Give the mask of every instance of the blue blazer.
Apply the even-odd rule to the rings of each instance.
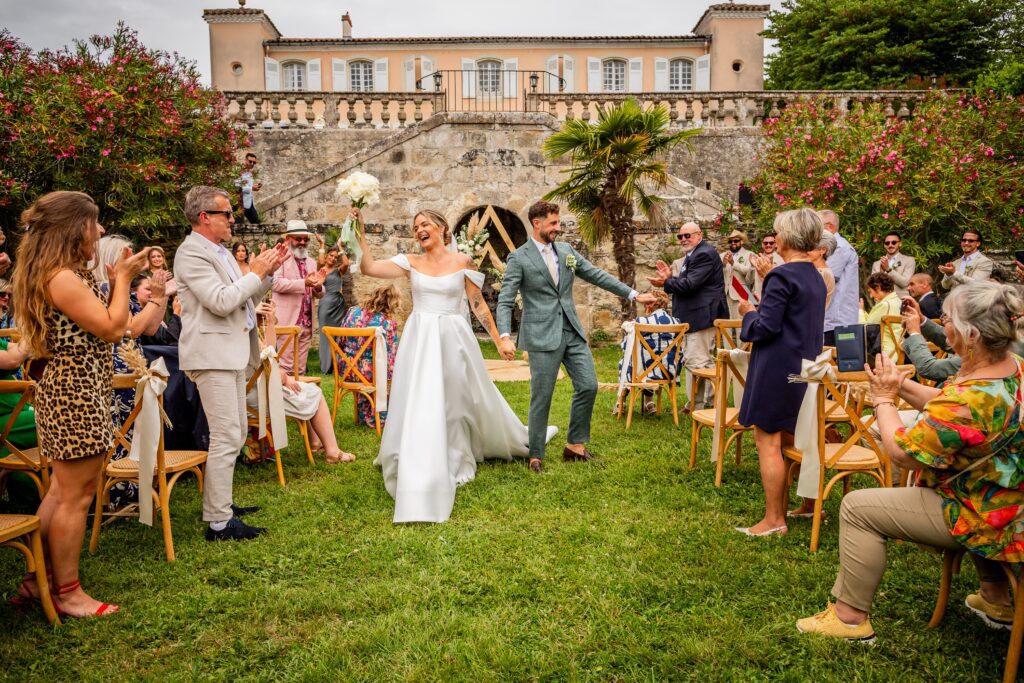
[[[730,317],[726,301],[722,261],[714,247],[703,240],[684,258],[681,273],[664,281],[664,290],[673,295],[672,306],[672,315],[681,322],[690,324],[689,333],[711,328],[715,319]]]

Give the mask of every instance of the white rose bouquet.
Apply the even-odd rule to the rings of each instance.
[[[380,203],[380,184],[378,179],[373,175],[360,171],[356,171],[338,181],[335,194],[340,198],[347,199],[355,209],[361,209],[367,206],[373,206]],[[343,244],[352,255],[352,265],[358,267],[362,254],[358,238],[364,228],[360,221],[354,220],[350,217],[343,223],[339,244]]]

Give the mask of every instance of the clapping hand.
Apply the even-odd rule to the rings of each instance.
[[[763,254],[755,254],[751,256],[751,263],[760,278],[763,279],[774,266],[774,262],[770,256]]]
[[[938,270],[945,275],[953,275],[955,268],[952,262],[948,262],[948,263],[938,266]]]
[[[883,272],[887,272],[890,270],[889,261],[889,256],[885,254],[880,260],[880,270]]]
[[[728,265],[733,265],[733,256],[732,252],[726,252],[723,256],[722,260],[723,264]]]
[[[738,304],[738,310],[741,316],[745,316],[747,313],[756,311],[758,309],[750,301],[741,299]]]
[[[251,271],[258,275],[261,279],[275,272],[289,256],[289,249],[283,242],[270,249],[263,247],[258,255],[253,258],[250,267]]]
[[[918,302],[912,297],[905,297],[901,308],[902,316],[902,325],[908,334],[920,333],[924,318]]]
[[[132,250],[128,247],[124,247],[120,256],[113,266],[107,266],[108,279],[113,282],[120,278],[122,278],[129,282],[136,276],[140,274],[148,268],[149,264],[149,256],[150,248],[146,247],[137,254],[132,255]]]
[[[889,401],[896,402],[899,396],[899,391],[904,381],[910,376],[910,372],[900,370],[886,354],[880,353],[876,355],[875,370],[865,363],[865,371],[869,379],[870,388],[872,400],[876,405],[881,402]]]
[[[167,296],[166,287],[166,283],[171,277],[168,271],[161,269],[154,271],[150,279],[151,300],[163,300]]]
[[[653,277],[647,277],[648,280],[653,286],[660,287],[664,286],[665,281],[671,277],[671,269],[663,260],[658,260],[656,263],[657,276]]]

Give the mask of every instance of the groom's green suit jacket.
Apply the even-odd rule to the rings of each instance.
[[[499,334],[509,334],[516,294],[522,293],[523,311],[517,342],[520,349],[530,352],[555,350],[561,344],[564,322],[568,321],[583,339],[587,338],[577,314],[573,300],[573,286],[575,276],[621,297],[629,296],[631,289],[581,256],[571,245],[563,242],[553,242],[558,261],[559,281],[556,285],[535,243],[529,238],[526,243],[510,255],[499,294],[497,309],[497,325]],[[567,262],[570,256],[575,261],[571,269]]]

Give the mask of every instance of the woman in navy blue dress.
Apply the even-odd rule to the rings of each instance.
[[[766,503],[765,517],[752,527],[736,529],[749,535],[764,536],[788,532],[783,494],[785,483],[785,467],[782,455],[783,439],[791,443],[806,384],[788,382],[788,375],[801,373],[801,359],[814,359],[822,350],[826,288],[821,275],[811,261],[809,252],[818,247],[824,224],[811,208],[778,213],[774,222],[779,251],[787,263],[770,270],[764,278],[760,305],[756,308],[748,302],[740,302],[740,313],[743,317],[740,339],[753,343],[745,388],[738,421],[754,430]]]

